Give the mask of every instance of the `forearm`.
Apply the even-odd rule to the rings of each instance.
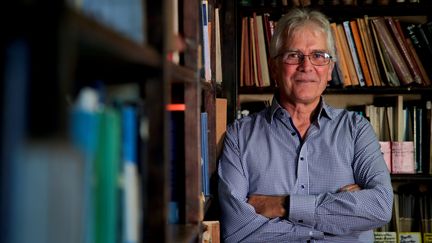
[[[385,187],[379,186],[372,189],[366,189],[355,192],[344,192],[333,194],[327,194],[319,196],[317,201],[316,216],[316,228],[325,232],[337,235],[349,234],[349,233],[357,231],[364,231],[379,227],[389,222],[391,218],[393,197],[392,190]]]
[[[325,234],[312,228],[300,225],[296,225],[289,221],[278,217],[274,218],[268,218],[256,213],[253,207],[248,203],[239,201],[230,195],[226,195],[220,197],[221,203],[221,207],[222,237],[225,242],[273,242],[277,241],[286,242],[303,242],[312,238],[317,239],[322,239]]]
[[[296,224],[312,227],[323,232],[335,235],[343,235],[350,234],[354,232],[370,230],[386,223],[390,220],[392,207],[392,191],[384,187],[378,187],[373,189],[366,189],[359,191],[349,192],[327,193],[316,196],[308,195],[291,195],[290,198],[289,220]]]

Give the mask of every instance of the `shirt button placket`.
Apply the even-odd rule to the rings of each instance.
[[[307,180],[308,175],[307,174],[307,165],[305,161],[305,158],[301,155],[300,154],[299,163],[299,185],[300,193],[305,195],[307,190],[306,191],[307,184],[305,183]]]

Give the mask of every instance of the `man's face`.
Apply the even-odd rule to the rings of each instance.
[[[272,61],[272,77],[276,80],[280,90],[280,97],[282,102],[288,102],[296,104],[318,104],[320,96],[325,89],[329,80],[331,80],[331,75],[334,64],[333,61],[326,65],[320,66],[313,65],[310,60],[311,56],[305,56],[302,63],[296,64],[290,64],[284,63],[283,54]],[[315,25],[306,25],[296,30],[293,34],[291,39],[284,45],[283,51],[294,51],[305,55],[309,55],[313,53],[328,53],[326,40],[326,36],[323,32],[317,31]]]

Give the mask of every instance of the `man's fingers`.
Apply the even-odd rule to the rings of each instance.
[[[340,188],[338,192],[351,192],[361,190],[361,187],[356,184],[350,184],[345,186],[341,188]]]

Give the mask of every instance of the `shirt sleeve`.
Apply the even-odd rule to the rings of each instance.
[[[323,193],[319,195],[315,198],[310,196],[301,196],[292,195],[290,202],[290,213],[289,218],[292,222],[296,222],[313,227],[320,231],[331,234],[338,235],[344,235],[376,228],[389,222],[392,216],[393,192],[391,181],[388,169],[384,161],[377,138],[369,122],[365,119],[357,116],[354,120],[354,131],[353,135],[354,149],[354,156],[352,164],[355,182],[363,189],[355,192]]]
[[[265,242],[268,240],[280,239],[281,241],[290,242],[314,238],[315,239],[323,238],[324,234],[320,231],[314,230],[310,227],[306,227],[301,225],[296,225],[286,220],[280,219],[269,219],[256,213],[253,207],[247,203],[249,184],[247,175],[243,169],[240,154],[236,130],[234,126],[230,126],[227,130],[224,147],[219,162],[218,170],[219,176],[219,183],[218,190],[221,209],[221,229],[224,242]]]

